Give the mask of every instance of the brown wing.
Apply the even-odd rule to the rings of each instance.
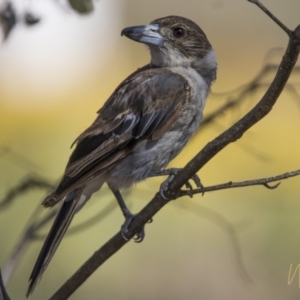
[[[76,188],[83,185],[95,176],[97,176],[116,165],[119,160],[123,158],[135,148],[141,140],[148,139],[157,140],[173,126],[189,96],[189,86],[187,80],[180,75],[172,72],[166,69],[145,67],[139,70],[122,82],[112,95],[98,112],[98,117],[92,125],[77,138],[76,142],[76,147],[71,156],[67,165],[64,176],[56,191],[47,197],[43,203],[46,206],[51,206],[64,197],[67,193]]]

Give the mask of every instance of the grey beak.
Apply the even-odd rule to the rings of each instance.
[[[162,46],[164,41],[163,37],[159,34],[159,25],[157,24],[148,24],[150,25],[140,26],[136,26],[124,28],[121,33],[121,36],[125,35],[127,37],[135,41],[147,44],[159,46]]]

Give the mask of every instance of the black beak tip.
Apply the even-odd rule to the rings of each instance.
[[[123,35],[127,37],[131,34],[129,33],[132,33],[132,28],[128,27],[124,28],[121,32],[121,36],[123,36]]]
[[[150,24],[148,25],[136,26],[128,27],[124,28],[121,32],[121,36],[124,36],[123,35],[132,40],[138,42],[150,45],[152,44],[155,45],[161,45],[163,41],[163,37],[159,34],[158,29],[159,26],[156,24]]]

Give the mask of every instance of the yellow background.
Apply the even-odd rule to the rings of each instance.
[[[214,93],[228,91],[248,82],[259,72],[265,62],[265,55],[272,47],[286,47],[287,35],[254,5],[244,0],[187,0],[183,1],[165,0],[101,0],[96,2],[94,13],[83,18],[61,6],[57,2],[44,0],[31,6],[42,18],[41,24],[29,29],[18,25],[7,42],[0,46],[0,152],[0,196],[33,173],[55,183],[61,175],[71,151],[69,147],[75,138],[94,120],[97,111],[119,83],[129,74],[150,60],[146,47],[120,36],[123,27],[145,24],[157,18],[172,14],[185,16],[199,24],[206,33],[217,54],[218,62],[218,78],[212,89]],[[282,182],[276,190],[268,190],[262,186],[220,191],[197,196],[192,199],[182,198],[168,205],[155,216],[153,223],[146,226],[146,240],[141,244],[129,243],[101,267],[70,299],[244,299],[295,299],[300,293],[297,275],[291,285],[287,284],[290,265],[300,264],[300,178],[296,177]],[[239,181],[270,176],[299,168],[300,164],[299,147],[300,99],[285,90],[270,115],[250,130],[236,143],[227,147],[205,166],[199,174],[205,186],[231,181]],[[118,231],[124,219],[117,207],[113,212],[88,229],[65,237],[31,299],[46,299],[97,249]],[[0,212],[0,266],[3,267],[21,235],[28,220],[45,195],[42,190],[34,190],[19,197],[12,206]],[[171,166],[181,167],[209,141],[226,129],[257,103],[265,88],[261,89],[246,99],[242,107],[227,113],[208,128],[198,133]],[[42,244],[39,240],[31,244],[25,253],[7,288],[12,299],[24,299],[29,275]],[[300,23],[300,0],[264,0],[265,4],[292,30]],[[133,212],[138,212],[152,197],[159,187],[161,179],[151,179],[136,186],[124,194]],[[115,199],[105,186],[74,219],[74,224],[79,224],[95,215]],[[236,230],[245,267],[253,283],[247,283],[240,270],[228,230],[228,223]],[[226,101],[227,97],[210,96],[205,114]],[[289,79],[299,91],[299,71]],[[282,51],[270,60],[279,63]],[[272,74],[263,82],[270,82]]]

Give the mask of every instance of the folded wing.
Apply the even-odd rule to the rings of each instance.
[[[52,206],[71,191],[86,184],[92,178],[101,174],[113,167],[123,158],[135,149],[142,140],[149,139],[154,140],[158,139],[168,132],[176,121],[181,111],[189,97],[189,86],[187,80],[180,75],[172,72],[167,69],[145,67],[133,74],[123,82],[119,86],[105,104],[98,112],[98,116],[93,124],[76,139],[76,147],[71,156],[66,168],[65,173],[56,191],[48,196],[43,203],[46,206]]]

